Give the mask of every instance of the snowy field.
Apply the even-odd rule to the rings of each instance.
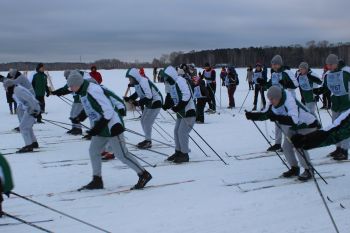
[[[245,81],[246,69],[239,69],[240,84],[236,92],[236,109],[227,110],[228,101],[226,88],[218,85],[216,97],[219,101],[221,92],[222,106],[219,110],[220,114],[206,115],[205,124],[194,127],[225,160],[230,165],[224,165],[193,131],[191,135],[210,157],[206,157],[191,141],[191,150],[190,157],[192,161],[203,161],[179,165],[171,165],[164,163],[165,156],[148,151],[139,151],[130,146],[130,151],[151,163],[160,165],[155,168],[147,167],[154,177],[148,185],[170,184],[165,186],[130,192],[112,193],[133,186],[137,181],[137,175],[117,160],[103,163],[103,175],[105,190],[78,192],[73,191],[91,181],[91,170],[88,152],[89,142],[80,140],[80,137],[66,135],[65,130],[49,123],[34,126],[41,149],[37,153],[5,155],[12,167],[15,184],[14,191],[112,232],[133,233],[300,233],[329,233],[334,231],[324,206],[313,182],[301,183],[276,177],[286,170],[277,156],[255,158],[263,153],[246,154],[253,152],[263,152],[269,146],[256,129],[253,123],[246,120],[243,111],[238,115],[239,108],[248,90],[248,85]],[[328,186],[319,180],[321,190],[334,201],[328,203],[341,232],[350,232],[349,212],[350,208],[349,163],[329,163],[330,159],[325,156],[334,148],[328,147],[311,151],[311,156],[317,170],[328,179]],[[4,210],[29,221],[54,220],[36,224],[56,232],[97,232],[99,231],[21,199],[12,196],[4,201]],[[0,126],[1,148],[2,153],[12,152],[24,145],[20,134],[8,131],[17,126],[17,117],[9,114],[4,91],[1,90]],[[61,121],[69,123],[69,106],[55,95],[46,99],[47,113],[43,117],[47,119]],[[104,85],[115,91],[120,96],[124,95],[128,80],[124,77],[127,70],[102,71]],[[37,232],[34,228],[24,225],[15,225],[1,226],[5,223],[15,223],[12,219],[4,218],[0,220],[0,231],[8,233]],[[172,135],[174,123],[169,114],[163,111],[156,122]],[[137,112],[129,112],[126,118],[126,127],[142,133],[140,123],[132,119],[138,116]],[[259,122],[259,126],[273,143],[274,127],[271,122]],[[65,82],[62,72],[50,72],[55,88],[63,86]],[[174,149],[155,143],[153,149],[171,155]],[[129,133],[125,133],[128,142],[135,144],[144,139]],[[327,126],[331,121],[326,111],[321,110],[322,123]],[[243,109],[253,108],[253,93],[251,92]],[[154,139],[165,141],[158,133],[153,131]],[[146,74],[152,78],[152,69],[146,69]],[[164,92],[163,84],[156,85]],[[162,131],[168,141],[173,141]],[[341,202],[347,209],[339,207]],[[174,182],[184,182],[175,186]]]

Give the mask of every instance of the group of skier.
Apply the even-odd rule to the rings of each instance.
[[[11,114],[17,113],[19,121],[18,131],[22,134],[25,144],[17,153],[31,152],[39,146],[33,130],[34,122],[41,123],[46,120],[41,116],[45,111],[45,96],[55,95],[61,98],[68,94],[74,95],[69,118],[73,126],[67,133],[74,135],[83,135],[82,122],[88,118],[90,125],[83,138],[91,141],[89,151],[92,168],[92,181],[78,190],[103,189],[103,185],[101,160],[116,157],[136,172],[139,178],[133,189],[141,189],[152,179],[152,175],[136,160],[128,150],[124,136],[125,128],[123,119],[127,111],[125,103],[141,107],[140,121],[145,139],[137,144],[138,149],[148,149],[152,147],[152,127],[161,110],[167,111],[171,109],[177,115],[174,130],[175,151],[166,160],[177,163],[189,162],[189,135],[195,123],[204,123],[204,112],[206,103],[210,104],[207,113],[214,113],[216,109],[216,72],[209,64],[205,64],[203,73],[198,73],[193,65],[183,64],[179,67],[167,66],[160,74],[164,83],[165,97],[158,88],[145,74],[143,70],[132,68],[127,70],[125,77],[129,79],[129,87],[136,89],[132,95],[120,97],[103,85],[103,78],[94,65],[89,73],[78,70],[65,70],[66,85],[56,90],[48,84],[49,76],[45,73],[44,64],[40,63],[31,82],[16,69],[11,69],[7,77],[0,77],[7,92],[7,98]],[[326,58],[327,71],[322,78],[313,72],[305,61],[300,64],[297,73],[293,74],[278,54],[271,59],[271,78],[267,79],[267,67],[257,63],[252,73],[250,89],[254,89],[254,106],[251,112],[246,112],[246,119],[254,121],[272,120],[275,124],[275,144],[267,150],[272,151],[283,151],[290,169],[282,174],[286,178],[298,176],[301,181],[306,181],[313,177],[312,164],[307,150],[318,147],[337,143],[336,150],[330,154],[336,160],[348,160],[348,152],[350,132],[350,108],[349,89],[350,69],[333,53]],[[318,97],[327,92],[331,92],[332,119],[334,124],[321,130],[320,118],[316,115]],[[234,67],[222,68],[220,75],[223,85],[227,87],[229,96],[229,108],[235,107],[234,93],[239,82],[238,75]],[[13,186],[11,181],[5,181],[4,174],[5,164],[0,156],[0,160],[4,165],[0,167],[0,185],[5,193]],[[257,112],[257,102],[260,94],[263,107]],[[296,88],[300,88],[301,100],[296,97]],[[265,90],[270,104],[266,105]],[[299,172],[301,165],[304,169],[303,173]]]
[[[325,61],[328,71],[324,73],[323,79],[313,72],[306,62],[301,62],[298,71],[294,75],[289,68],[283,64],[282,56],[277,55],[271,59],[271,77],[268,81],[260,75],[257,81],[259,88],[268,89],[267,94],[270,104],[266,109],[265,107],[259,112],[256,111],[256,104],[251,112],[246,112],[246,116],[248,120],[261,121],[269,119],[275,123],[275,145],[271,146],[267,151],[283,151],[288,163],[290,169],[282,174],[285,177],[299,176],[299,180],[305,181],[313,177],[313,167],[307,150],[312,148],[335,144],[337,145],[336,150],[329,154],[335,160],[348,160],[349,139],[350,135],[348,125],[350,109],[349,88],[350,69],[335,54],[330,54]],[[317,118],[316,110],[319,114],[316,101],[321,100],[319,96],[327,92],[331,92],[332,117],[333,125],[322,130],[320,115]],[[301,96],[299,101],[296,96],[296,89],[299,88]],[[299,163],[304,168],[304,172],[300,175],[300,170]]]

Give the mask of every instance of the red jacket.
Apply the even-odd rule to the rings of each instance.
[[[102,77],[100,73],[96,71],[91,72],[89,73],[91,77],[93,77],[98,83],[99,84],[103,83],[102,82]]]

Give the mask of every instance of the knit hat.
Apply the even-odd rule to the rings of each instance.
[[[69,76],[71,72],[71,70],[65,70],[64,73],[64,77],[67,79]]]
[[[299,66],[299,69],[304,69],[308,70],[309,68],[309,67],[308,63],[304,62],[301,62]]]
[[[83,84],[84,80],[82,75],[77,71],[72,71],[69,76],[67,80],[67,85],[68,87],[79,86],[79,87]]]
[[[13,79],[15,77],[18,71],[17,69],[12,68],[9,70],[9,74]]]
[[[272,99],[279,100],[282,98],[282,89],[278,86],[273,86],[269,88],[267,94],[268,99]]]
[[[14,81],[10,79],[6,79],[3,84],[3,85],[6,90],[10,87],[14,86]]]
[[[36,68],[36,71],[39,72],[39,69],[45,66],[44,65],[43,63],[39,63]]]
[[[329,65],[338,64],[339,60],[337,55],[333,54],[330,54],[326,59],[326,64]]]
[[[271,63],[272,64],[279,65],[283,65],[283,61],[281,56],[280,55],[276,55],[272,58]]]

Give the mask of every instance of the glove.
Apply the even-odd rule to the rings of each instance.
[[[88,134],[87,134],[83,136],[82,139],[87,140],[91,140],[91,138],[92,136]]]
[[[29,114],[35,118],[37,118],[40,114],[40,112],[36,111],[35,111],[31,114]]]
[[[139,105],[142,105],[140,106],[145,105],[146,105],[146,106],[151,103],[152,103],[152,99],[144,98],[143,98],[139,100]]]
[[[49,97],[51,93],[49,92],[47,92],[46,95],[46,97]]]
[[[99,134],[107,125],[109,121],[109,120],[106,119],[102,117],[99,121],[95,122],[94,127],[91,129],[85,132],[89,135],[94,136],[95,136]]]
[[[133,101],[130,103],[137,107],[137,106],[141,106],[140,105],[139,101]]]
[[[257,83],[261,85],[264,85],[265,83],[264,79],[259,79],[261,78],[257,79]]]
[[[255,121],[259,119],[259,113],[256,113],[245,111],[245,113],[247,120],[250,120]]]
[[[126,112],[125,109],[118,109],[118,113],[122,116],[125,117],[126,116]]]
[[[180,110],[178,106],[178,105],[171,108],[175,113],[176,113],[180,111]]]
[[[130,101],[130,97],[124,96],[123,98],[125,102],[129,102]]]

